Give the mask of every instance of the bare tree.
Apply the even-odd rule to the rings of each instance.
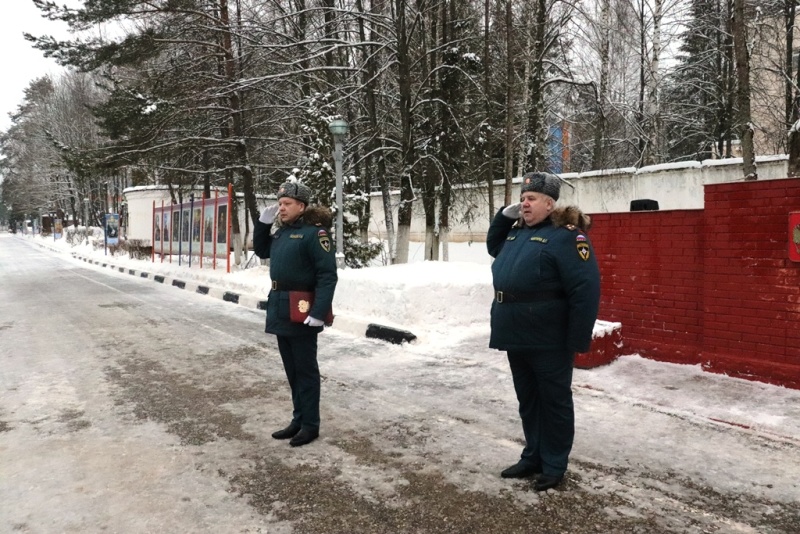
[[[743,161],[743,172],[746,180],[757,180],[757,175],[753,142],[754,128],[751,115],[750,90],[750,61],[747,37],[747,28],[745,16],[745,0],[734,0],[734,9],[732,22],[733,28],[733,40],[736,60],[737,86],[736,94],[739,111],[738,124],[741,134],[741,142]]]

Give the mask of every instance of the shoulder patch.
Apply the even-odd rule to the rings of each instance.
[[[331,244],[330,237],[326,229],[320,228],[317,233],[320,245],[322,249],[326,252],[330,252],[331,248]]]
[[[589,244],[585,241],[579,241],[576,246],[579,257],[584,261],[588,261],[590,257],[590,249]]]

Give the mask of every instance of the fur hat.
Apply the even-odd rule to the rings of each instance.
[[[310,188],[300,182],[287,181],[280,186],[278,190],[277,197],[279,199],[283,197],[287,197],[292,198],[304,203],[307,207],[310,203],[312,193]]]
[[[524,175],[522,180],[521,193],[530,191],[544,194],[552,198],[557,201],[559,197],[561,183],[559,178],[552,174],[544,172],[531,172]]]

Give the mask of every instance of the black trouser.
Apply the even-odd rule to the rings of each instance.
[[[563,475],[567,468],[568,460],[574,437],[574,409],[571,388],[574,354],[566,351],[508,351],[508,358],[513,378],[526,444],[521,456],[522,461],[536,467],[541,467],[544,474],[554,476]]]
[[[311,430],[318,430],[320,425],[319,405],[320,401],[320,374],[317,359],[317,334],[298,336],[277,336],[278,346],[292,394],[293,410],[292,424]]]

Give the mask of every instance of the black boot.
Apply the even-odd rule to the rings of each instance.
[[[501,472],[501,478],[526,478],[543,473],[541,467],[521,460],[518,463],[511,466]]]
[[[547,475],[541,474],[537,479],[534,484],[534,489],[537,491],[545,491],[549,489],[554,488],[560,484],[563,479],[563,475]]]
[[[289,442],[290,446],[295,447],[304,445],[309,443],[315,440],[319,435],[319,431],[316,429],[312,430],[308,429],[301,429]]]
[[[283,429],[275,432],[272,434],[272,438],[281,440],[286,439],[292,438],[300,432],[301,428],[300,426],[292,423],[290,425]]]

